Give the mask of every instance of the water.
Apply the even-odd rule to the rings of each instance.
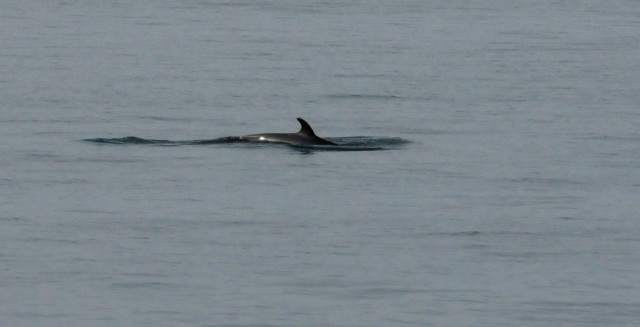
[[[640,9],[635,1],[333,1],[3,1],[1,5],[0,168],[0,316],[6,326],[635,326],[640,318],[640,224],[638,220],[640,187],[640,60]],[[261,132],[293,132],[299,129],[295,117],[307,118],[319,135],[333,140],[372,142],[386,151],[328,151],[262,144],[102,144],[84,139],[207,140]]]

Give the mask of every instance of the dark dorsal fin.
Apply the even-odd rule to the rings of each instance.
[[[310,137],[312,136],[316,136],[313,130],[309,124],[303,119],[301,118],[297,118],[297,119],[301,125],[301,128],[299,132],[297,133],[302,134]]]

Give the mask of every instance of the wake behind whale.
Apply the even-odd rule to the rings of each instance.
[[[409,142],[400,138],[379,138],[363,136],[359,136],[332,138],[328,140],[318,137],[308,123],[303,118],[297,118],[302,128],[296,133],[269,133],[253,134],[241,136],[229,136],[212,139],[176,141],[157,139],[148,139],[132,136],[117,138],[101,138],[85,139],[85,141],[102,144],[123,145],[145,145],[168,146],[195,145],[208,145],[242,143],[255,143],[281,145],[285,145],[303,151],[364,151],[387,150],[396,148]]]

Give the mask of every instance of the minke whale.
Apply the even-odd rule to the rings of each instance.
[[[245,135],[240,137],[241,140],[248,142],[263,142],[282,143],[292,145],[327,145],[338,146],[338,144],[329,141],[321,138],[316,135],[310,125],[302,118],[297,118],[302,128],[296,133],[268,133]]]

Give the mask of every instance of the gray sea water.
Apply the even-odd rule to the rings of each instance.
[[[39,1],[5,0],[0,3],[0,315],[4,326],[637,326],[640,313],[640,9],[637,0],[537,1],[310,0],[236,1]],[[304,117],[320,136],[336,140],[374,140],[384,151],[327,151],[258,144],[185,144],[95,143],[84,139],[202,140],[262,132],[296,132],[296,117]]]

